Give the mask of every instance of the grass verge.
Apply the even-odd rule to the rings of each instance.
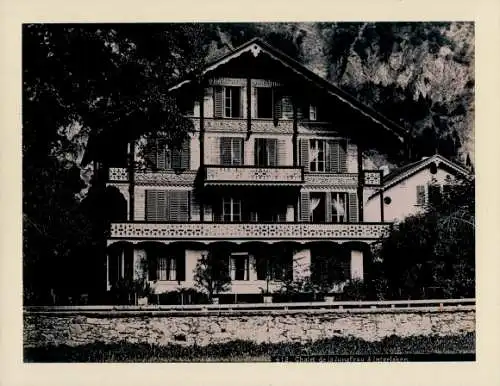
[[[176,344],[160,345],[137,343],[118,342],[112,344],[99,342],[77,346],[60,345],[56,346],[28,347],[24,349],[24,362],[186,362],[241,362],[245,361],[260,362],[270,361],[273,356],[324,355],[381,355],[420,354],[466,354],[475,353],[475,333],[461,335],[444,337],[440,336],[423,336],[405,337],[391,336],[377,342],[369,342],[361,339],[346,337],[337,337],[306,343],[264,343],[258,344],[246,341],[235,340],[227,343],[213,344],[205,346],[184,346]]]

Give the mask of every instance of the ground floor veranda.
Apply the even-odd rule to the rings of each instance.
[[[355,241],[274,241],[218,241],[204,242],[151,240],[145,241],[129,240],[113,240],[108,243],[106,266],[106,278],[108,291],[118,279],[146,279],[156,294],[182,289],[196,288],[195,271],[198,262],[209,255],[224,262],[221,266],[225,268],[231,280],[225,293],[244,294],[258,294],[265,290],[273,292],[279,289],[286,282],[299,281],[308,278],[318,281],[324,280],[337,283],[331,290],[340,292],[344,283],[354,279],[361,280],[365,278],[367,268],[372,260],[371,248],[369,242]]]

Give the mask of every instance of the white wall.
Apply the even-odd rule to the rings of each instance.
[[[392,203],[388,204],[384,204],[384,222],[400,221],[410,215],[416,214],[422,211],[422,207],[417,206],[417,195],[416,190],[418,185],[426,185],[430,184],[434,181],[438,184],[445,184],[447,176],[454,177],[450,173],[438,167],[437,173],[434,175],[430,173],[430,169],[427,168],[400,182],[394,186],[384,191],[384,197],[390,197]],[[370,222],[375,222],[380,221],[380,200],[378,195],[373,198],[365,202],[364,211],[365,221]]]

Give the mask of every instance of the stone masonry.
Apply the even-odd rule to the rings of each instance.
[[[72,346],[96,342],[113,343],[124,341],[132,343],[148,343],[162,345],[173,343],[185,345],[206,345],[212,343],[222,343],[240,339],[257,343],[300,342],[308,342],[338,336],[353,337],[371,341],[376,341],[392,335],[403,337],[415,335],[458,335],[475,331],[475,310],[444,310],[440,311],[386,311],[366,313],[328,311],[323,313],[310,313],[306,312],[283,314],[237,315],[141,316],[82,315],[77,313],[66,315],[49,315],[24,313],[24,347],[65,344]]]

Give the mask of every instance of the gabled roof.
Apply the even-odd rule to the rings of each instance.
[[[402,143],[408,134],[406,129],[384,116],[346,92],[308,69],[303,65],[282,52],[273,47],[259,38],[255,38],[238,47],[231,52],[212,62],[207,65],[200,71],[187,77],[186,79],[170,87],[168,91],[173,91],[193,82],[198,78],[202,77],[217,69],[219,66],[223,65],[245,53],[250,52],[256,57],[262,53],[266,54],[273,59],[278,61],[284,66],[290,69],[297,74],[318,87],[323,89],[342,102],[348,105],[395,134]]]
[[[382,190],[386,190],[395,185],[430,166],[433,162],[439,167],[445,166],[445,167],[459,175],[466,177],[470,176],[471,174],[467,169],[438,154],[436,154],[430,157],[426,157],[420,160],[403,166],[394,170],[385,176],[383,177],[382,186]],[[368,198],[370,199],[379,193],[377,193]]]

